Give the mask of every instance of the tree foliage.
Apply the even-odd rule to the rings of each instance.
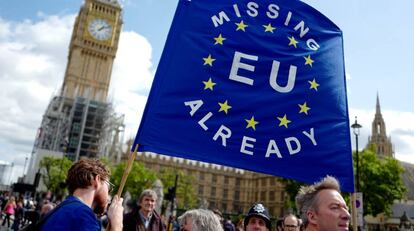
[[[73,162],[65,157],[61,158],[48,156],[46,156],[40,161],[40,165],[42,176],[43,181],[48,190],[54,192],[58,194],[63,194],[64,190],[63,183],[65,182],[67,173]]]
[[[152,184],[156,179],[156,174],[152,171],[148,169],[141,163],[134,161],[130,172],[124,187],[123,192],[128,191],[131,195],[132,198],[138,198],[138,197],[144,189],[151,188]],[[111,181],[114,183],[116,191],[120,185],[123,174],[126,167],[126,162],[122,162],[112,168],[112,172]]]
[[[390,212],[390,208],[394,200],[401,199],[406,189],[403,183],[401,176],[404,170],[396,159],[388,157],[383,159],[379,159],[377,154],[373,150],[373,146],[359,153],[359,164],[360,186],[360,191],[363,192],[363,199],[364,215],[369,214],[376,216],[378,214],[383,212],[387,214]],[[289,199],[286,204],[286,208],[292,208],[296,211],[295,201],[295,197],[301,185],[305,185],[294,180],[286,179],[279,179],[285,186],[285,192],[289,195]],[[354,171],[356,174],[356,156],[354,152]],[[345,201],[349,201],[349,196],[344,194]]]
[[[391,204],[392,206],[394,200],[401,199],[406,189],[402,180],[401,175],[403,173],[404,169],[396,159],[389,157],[383,159],[379,159],[374,151],[370,148],[359,153],[360,191],[363,192],[363,201],[364,215],[367,214],[376,215],[383,212],[389,215]],[[356,160],[356,156],[354,154],[354,160]],[[354,166],[356,166],[356,161],[354,161]]]
[[[195,208],[197,201],[197,197],[193,186],[194,178],[193,176],[186,174],[180,170],[169,168],[163,168],[158,174],[158,178],[162,181],[164,188],[164,196],[168,192],[168,188],[174,186],[176,174],[178,177],[176,196],[177,206],[180,208],[186,208],[184,209]]]
[[[285,201],[285,205],[287,208],[291,208],[296,211],[295,197],[299,190],[299,188],[305,184],[294,180],[282,178],[280,178],[279,181],[285,185],[285,191],[288,195],[288,199],[289,200]]]

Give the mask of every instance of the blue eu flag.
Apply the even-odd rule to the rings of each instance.
[[[313,8],[299,1],[285,0],[260,1],[180,0],[167,40],[135,141],[140,146],[139,150],[230,166],[312,183],[329,174],[338,178],[344,191],[354,192],[352,160],[346,95],[342,32],[334,23]]]

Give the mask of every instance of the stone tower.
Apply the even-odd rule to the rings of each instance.
[[[63,82],[60,93],[52,98],[45,112],[35,141],[28,173],[28,183],[33,182],[33,175],[39,168],[39,163],[44,156],[54,156],[58,157],[65,156],[74,161],[84,158],[94,158],[107,157],[112,163],[120,161],[124,127],[124,115],[116,114],[111,103],[107,99],[113,65],[118,46],[122,23],[122,8],[117,0],[85,0],[76,18],[69,46],[68,59]]]
[[[382,116],[381,111],[378,94],[377,93],[376,106],[376,111],[374,119],[372,123],[372,132],[370,137],[369,138],[368,144],[367,146],[374,144],[376,148],[376,152],[379,156],[380,157],[384,157],[388,156],[390,157],[394,157],[394,151],[392,145],[391,140],[386,134],[386,129],[384,120]]]
[[[106,102],[113,64],[118,45],[122,22],[121,15],[121,8],[119,4],[116,0],[86,0],[76,19],[69,48],[68,62],[62,87],[62,96],[70,98],[82,97],[101,102]]]

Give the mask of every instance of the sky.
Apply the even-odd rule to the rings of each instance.
[[[414,0],[403,0],[396,2],[385,0],[353,0],[343,1],[321,0],[304,0],[310,5],[328,17],[343,30],[345,57],[346,78],[350,125],[358,116],[358,123],[362,125],[361,133],[359,137],[359,149],[364,148],[368,141],[375,112],[376,97],[379,95],[382,114],[386,124],[386,131],[393,141],[396,159],[414,164],[414,90],[414,73],[413,69],[414,49],[410,41],[414,36],[413,15]],[[62,84],[66,67],[69,43],[75,18],[84,0],[2,0],[0,4],[0,163],[13,163],[11,182],[23,174],[26,160],[30,158],[36,133],[51,97],[58,92]],[[141,116],[175,11],[178,0],[122,0],[123,12],[123,24],[117,56],[114,63],[109,97],[119,114],[125,114],[126,138],[134,138]],[[355,136],[352,135],[351,140],[355,149]]]

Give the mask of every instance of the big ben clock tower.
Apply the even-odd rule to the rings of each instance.
[[[108,92],[113,65],[118,46],[122,23],[122,8],[117,0],[85,0],[75,21],[69,47],[68,59],[62,87],[60,93],[52,98],[46,110],[37,134],[32,154],[31,162],[29,167],[32,178],[39,169],[39,163],[43,156],[53,155],[64,156],[74,161],[84,158],[97,158],[104,157],[116,162],[120,160],[124,127],[123,120],[123,115],[119,115],[115,112],[111,103],[107,101]],[[29,182],[33,181],[30,177]]]
[[[76,19],[69,48],[68,62],[62,87],[62,96],[70,98],[74,98],[78,96],[97,101],[106,102],[113,64],[118,45],[122,22],[121,15],[121,8],[119,4],[116,0],[86,0],[79,13]]]

